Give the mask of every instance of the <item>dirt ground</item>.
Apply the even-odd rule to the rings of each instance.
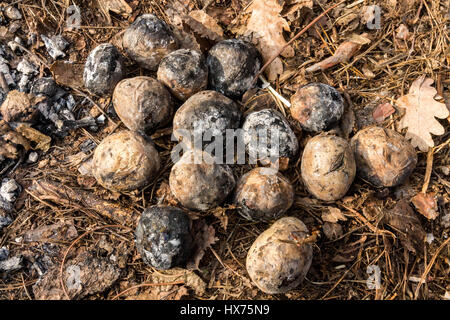
[[[439,119],[447,131],[442,135],[433,137],[436,146],[428,152],[418,151],[418,166],[405,183],[397,187],[380,189],[357,177],[346,196],[335,202],[318,201],[306,191],[301,178],[299,160],[284,172],[295,187],[295,202],[287,214],[301,219],[311,231],[319,231],[320,235],[314,245],[313,262],[304,282],[296,289],[281,295],[265,295],[252,283],[245,269],[246,254],[253,242],[271,224],[250,222],[242,219],[228,200],[223,206],[207,212],[186,212],[193,218],[206,246],[197,270],[158,271],[144,264],[135,248],[133,232],[139,215],[145,207],[158,203],[177,203],[166,189],[171,166],[170,151],[175,144],[170,140],[171,128],[159,129],[152,137],[162,158],[162,169],[157,179],[140,192],[115,194],[99,186],[93,177],[80,175],[78,165],[91,156],[92,150],[85,152],[80,150],[89,139],[96,145],[105,137],[125,127],[114,113],[110,98],[99,98],[89,95],[82,85],[76,88],[65,87],[77,100],[76,111],[99,115],[104,112],[108,119],[97,131],[81,128],[73,130],[64,138],[52,136],[51,148],[46,152],[38,151],[39,159],[33,165],[17,159],[7,171],[0,169],[2,177],[14,178],[23,188],[12,213],[13,222],[0,233],[0,247],[8,247],[10,256],[22,256],[22,267],[14,272],[0,274],[0,299],[70,298],[91,299],[307,299],[383,299],[450,299],[449,197],[450,141],[449,120]],[[423,74],[432,79],[439,96],[450,108],[449,79],[450,50],[448,28],[450,9],[448,1],[391,0],[387,1],[347,1],[329,13],[292,44],[295,56],[283,59],[284,71],[271,85],[288,100],[299,86],[312,82],[322,82],[336,87],[343,95],[356,118],[344,127],[352,137],[359,129],[376,123],[372,115],[375,107],[388,102],[395,106],[395,100],[408,92],[413,81]],[[132,10],[130,14],[103,11],[96,1],[33,0],[0,2],[3,6],[13,2],[23,16],[16,34],[26,40],[30,34],[61,34],[70,44],[63,59],[82,65],[90,51],[100,43],[110,42],[120,47],[121,32],[141,14],[152,13],[194,38],[204,52],[215,43],[212,36],[184,18],[183,14],[202,9],[218,23],[226,38],[235,38],[251,13],[246,11],[250,0],[205,0],[153,1],[126,1]],[[351,59],[321,72],[306,73],[305,68],[329,56],[338,46],[352,35],[365,33],[369,39]],[[244,111],[265,105],[278,109],[286,115],[300,141],[300,154],[311,135],[302,131],[291,117],[288,109],[266,89],[247,94],[240,103]],[[291,39],[325,9],[338,2],[316,0],[312,9],[305,7],[285,15],[290,31],[284,31],[285,40]],[[433,220],[420,215],[411,203],[411,198],[423,190],[435,193],[438,217]],[[40,76],[65,75],[52,66],[54,61],[39,40],[24,55],[33,55],[40,64]],[[382,9],[380,28],[370,29],[361,20],[361,9],[377,3]],[[81,28],[70,30],[66,26],[67,8],[75,4],[81,8]],[[331,207],[340,209],[346,219],[327,225],[333,231],[324,230],[323,214]],[[381,120],[380,126],[396,130],[403,111],[396,107],[394,113]],[[126,56],[127,77],[156,74],[140,68]],[[61,286],[63,271],[66,279],[77,273],[85,274],[84,282]],[[405,41],[395,36],[401,23],[408,28],[410,35]],[[366,280],[379,274],[379,289],[369,289]],[[237,178],[252,167],[246,165],[232,168]],[[48,186],[42,191],[32,185],[37,182],[52,181],[53,189]],[[426,234],[428,241],[417,241],[411,229]],[[299,1],[286,1],[285,11]],[[0,41],[6,43],[5,33],[0,33]],[[102,211],[105,205],[106,200],[110,215]],[[392,218],[393,213],[411,218]]]

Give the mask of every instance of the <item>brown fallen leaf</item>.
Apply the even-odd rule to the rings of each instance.
[[[373,113],[372,115],[374,119],[377,123],[381,123],[388,117],[394,113],[395,113],[395,110],[390,103],[386,102],[388,103],[379,104],[373,111]]]
[[[21,154],[21,150],[19,146],[22,146],[25,151],[31,150],[31,146],[28,140],[20,134],[14,131],[5,120],[0,120],[0,157],[14,160],[18,158]]]
[[[29,94],[15,90],[11,90],[8,94],[5,100],[0,107],[0,113],[5,121],[10,122],[33,122],[38,114],[37,110],[34,106],[38,103],[46,99],[42,97],[37,97],[32,94]]]
[[[19,124],[15,129],[15,131],[19,133],[29,141],[33,142],[37,145],[32,149],[38,149],[44,151],[42,152],[47,152],[49,149],[51,145],[51,137],[50,137],[31,127],[24,124]]]
[[[291,16],[296,12],[302,9],[303,8],[307,8],[312,9],[313,7],[313,0],[286,0],[284,4],[284,7],[281,13],[282,17],[287,17]]]
[[[157,188],[156,195],[159,204],[169,205],[171,206],[175,206],[179,205],[177,200],[172,193],[170,189],[170,187],[167,181],[163,181],[158,189]],[[189,212],[189,216],[192,220],[194,217]]]
[[[227,210],[231,210],[236,209],[236,207],[232,205],[230,205],[226,207],[218,207],[213,210],[213,212],[212,212],[215,217],[219,219],[220,223],[220,224],[225,231],[226,231],[228,224],[228,220]]]
[[[341,225],[337,223],[325,222],[323,226],[323,231],[325,235],[329,240],[333,240],[337,239],[343,235],[343,230]]]
[[[51,71],[54,77],[56,82],[60,85],[65,86],[70,88],[81,89],[83,88],[83,83],[84,83],[83,79],[84,65],[80,63],[73,63],[66,61],[58,60],[53,63],[50,67],[50,71]]]
[[[406,200],[403,199],[398,201],[395,207],[391,210],[386,212],[383,221],[394,229],[402,244],[406,249],[414,253],[423,251],[423,244],[426,238],[426,234],[417,215]]]
[[[191,259],[187,264],[187,269],[192,270],[199,270],[199,264],[204,255],[205,251],[213,244],[218,240],[215,236],[215,230],[213,226],[207,225],[204,220],[195,220],[193,224],[194,244],[195,252]]]
[[[431,134],[438,135],[443,135],[446,129],[434,118],[444,119],[448,117],[450,113],[445,104],[437,101],[434,98],[438,91],[430,85],[435,81],[422,75],[412,83],[408,94],[401,97],[396,100],[396,104],[400,107],[405,109],[405,114],[399,122],[399,129],[403,129],[407,128],[406,138],[411,140],[411,144],[415,147],[418,147],[421,151],[426,152],[429,148],[434,146],[434,142],[432,138]]]
[[[325,222],[336,223],[341,220],[344,221],[348,220],[347,219],[340,209],[333,207],[328,207],[328,212],[323,212],[322,215],[322,220]]]
[[[426,217],[428,219],[429,219],[433,220],[437,218],[439,214],[437,211],[438,210],[436,194],[432,192],[428,193],[419,193],[411,199],[411,201],[419,213]]]
[[[252,4],[248,7],[248,12],[252,12],[251,16],[248,21],[245,31],[246,36],[252,34],[255,43],[262,55],[264,62],[269,60],[282,48],[286,45],[286,41],[283,35],[283,31],[290,31],[289,23],[280,15],[283,8],[282,2],[275,0],[254,0]],[[277,76],[283,74],[283,65],[281,60],[278,56],[266,69],[266,73],[269,81],[275,81]],[[281,54],[284,57],[293,57],[296,53],[290,45],[283,50]]]
[[[57,182],[41,179],[39,180],[35,180],[28,189],[34,196],[38,197],[42,200],[47,200],[58,204],[70,206],[81,209],[93,210],[102,216],[122,224],[136,226],[138,218],[137,214],[132,209],[121,206],[120,205],[100,198],[89,192],[79,189],[76,190]]]
[[[110,22],[111,24],[111,17],[109,12],[113,12],[117,14],[119,14],[126,18],[133,12],[133,10],[128,4],[125,0],[97,0],[100,8],[102,12],[106,18],[109,24]]]
[[[202,37],[206,38],[212,41],[221,41],[223,38],[223,31],[221,27],[217,23],[215,19],[214,19],[202,10],[195,10],[186,15],[183,19],[184,23],[188,25],[194,32],[198,34]]]
[[[361,35],[354,35],[348,40],[338,46],[335,52],[332,56],[325,59],[307,68],[306,67],[306,72],[322,71],[341,63],[347,62],[363,45],[371,42],[366,32]]]

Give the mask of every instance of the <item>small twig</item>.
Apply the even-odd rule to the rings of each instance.
[[[346,1],[347,0],[343,0],[327,9],[318,16],[299,32],[289,41],[281,48],[277,51],[275,55],[266,62],[256,75],[253,80],[254,84],[258,78],[271,63],[290,45],[309,29],[316,23],[325,15],[333,9],[335,8]]]
[[[266,88],[283,103],[286,107],[290,108],[291,107],[291,103],[273,88],[270,84],[264,77],[260,75],[259,78],[263,83],[263,88]]]
[[[29,299],[29,300],[33,300],[30,295],[26,286],[25,281],[22,273],[21,275],[22,283],[24,290],[26,294]]]
[[[422,193],[426,193],[427,190],[430,182],[433,167],[434,149],[435,148],[430,148],[427,155],[427,162],[425,175],[424,179],[424,183],[422,189]]]

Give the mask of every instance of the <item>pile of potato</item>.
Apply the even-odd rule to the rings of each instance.
[[[210,49],[206,58],[199,52],[188,49],[180,49],[176,38],[167,24],[149,13],[136,19],[124,33],[123,43],[126,54],[144,68],[157,73],[157,79],[143,76],[124,79],[123,57],[112,44],[101,44],[91,52],[86,62],[84,76],[85,86],[92,94],[103,96],[112,94],[112,101],[117,114],[128,129],[111,135],[104,139],[95,150],[93,160],[93,173],[99,184],[108,189],[116,191],[129,191],[142,188],[154,181],[161,169],[159,154],[149,136],[157,129],[172,123],[175,137],[190,148],[172,168],[169,180],[170,189],[182,208],[201,211],[213,209],[230,199],[242,217],[254,221],[276,222],[257,238],[248,253],[246,266],[250,277],[261,290],[267,293],[282,293],[297,287],[305,277],[312,262],[313,252],[308,230],[304,223],[295,217],[285,217],[295,200],[295,190],[289,179],[273,168],[257,167],[236,180],[229,165],[215,163],[212,155],[207,152],[205,143],[197,144],[178,132],[224,134],[229,129],[243,128],[247,154],[253,152],[251,130],[259,128],[276,128],[280,131],[280,157],[289,159],[291,164],[298,158],[299,143],[286,118],[276,110],[267,109],[251,112],[245,117],[236,101],[253,86],[253,80],[261,67],[261,56],[253,45],[245,41],[233,39],[221,41]],[[340,120],[344,111],[344,101],[337,89],[321,83],[311,83],[299,89],[291,100],[291,116],[306,131],[317,134],[306,143],[301,158],[301,174],[305,187],[315,197],[324,201],[336,201],[347,193],[356,175],[378,187],[391,187],[403,183],[415,168],[417,157],[413,148],[399,133],[379,127],[370,127],[359,132],[349,141],[325,131]],[[145,209],[136,230],[136,245],[144,261],[157,269],[166,269],[186,264],[193,251],[193,241],[190,220],[181,208],[159,205]],[[182,106],[175,111],[175,98],[183,102]],[[200,154],[202,162],[191,161]],[[267,164],[267,159],[258,159],[260,164]]]

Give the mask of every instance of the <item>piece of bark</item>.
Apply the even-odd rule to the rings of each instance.
[[[131,209],[124,208],[117,204],[101,199],[89,192],[82,190],[75,190],[56,182],[41,179],[34,181],[32,185],[29,189],[33,194],[43,200],[47,200],[64,205],[71,205],[75,204],[94,211],[107,218],[122,224],[134,226],[137,224],[138,215]]]
[[[67,241],[75,239],[79,235],[72,221],[59,221],[59,222],[49,225],[39,227],[32,230],[28,230],[24,235],[23,238],[25,242],[51,242],[56,240],[59,241]]]

